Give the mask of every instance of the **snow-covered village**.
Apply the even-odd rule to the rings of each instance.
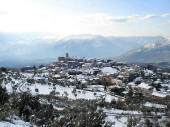
[[[80,58],[72,57],[66,52],[66,56],[58,57],[57,61],[46,65],[34,66],[26,66],[18,69],[8,68],[0,68],[0,127],[170,127],[170,69],[147,64],[147,65],[128,64],[114,61],[109,59],[85,58]]]

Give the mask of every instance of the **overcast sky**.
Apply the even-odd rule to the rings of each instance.
[[[58,37],[62,37],[70,35],[85,34],[97,34],[107,36],[151,36],[159,35],[164,36],[170,38],[170,0],[0,0],[0,32],[49,32],[54,34]]]

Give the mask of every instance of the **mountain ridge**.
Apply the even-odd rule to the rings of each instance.
[[[168,39],[163,39],[165,40],[160,40],[150,43],[146,44],[139,48],[135,49],[132,50],[117,58],[118,61],[121,61],[131,63],[155,63],[166,62],[170,62],[170,40]]]

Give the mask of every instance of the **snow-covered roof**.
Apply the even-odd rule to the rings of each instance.
[[[148,102],[147,101],[144,105],[144,106],[149,107],[162,108],[166,108],[167,106],[166,105],[156,104]]]
[[[43,67],[38,70],[46,70],[46,67]]]
[[[147,84],[142,82],[142,83],[137,86],[144,89],[151,89],[152,87]]]
[[[114,74],[118,72],[118,70],[111,67],[103,67],[101,70],[103,73],[109,75],[110,74]]]
[[[67,80],[70,82],[74,82],[75,80],[71,78]]]
[[[158,92],[157,93],[156,91],[152,93],[152,96],[155,96],[164,98],[168,95]]]
[[[62,77],[58,74],[54,75],[55,78],[59,78]]]
[[[134,82],[131,82],[126,85],[132,86],[136,86]]]
[[[34,77],[35,80],[42,80],[46,78],[43,77]]]
[[[134,81],[136,82],[137,81],[142,81],[142,77],[137,77]]]
[[[157,84],[161,83],[160,79],[156,79],[158,80],[153,83]]]
[[[146,69],[145,71],[144,69],[145,76],[149,76],[149,75],[153,74],[153,71],[151,70]]]

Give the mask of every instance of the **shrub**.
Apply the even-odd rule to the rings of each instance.
[[[41,107],[39,111],[37,113],[36,111],[36,116],[38,119],[36,123],[36,124],[40,126],[44,125],[49,126],[53,121],[55,116],[54,115],[55,113],[54,112],[53,105],[51,104],[49,105],[41,105]]]
[[[106,116],[102,111],[88,111],[85,109],[76,109],[74,108],[72,112],[72,113],[67,114],[66,116],[61,119],[58,123],[59,126],[63,126],[76,127],[102,127],[105,122],[104,120]]]
[[[111,92],[113,92],[117,95],[123,95],[123,93],[122,92],[126,89],[122,88],[115,87],[111,89]]]
[[[27,79],[27,82],[31,84],[34,84],[35,82],[35,80],[33,79]]]
[[[0,104],[3,104],[7,102],[9,98],[9,96],[5,87],[4,89],[1,85],[0,87]]]
[[[19,116],[23,116],[24,118],[24,120],[29,121],[29,117],[31,116],[31,112],[34,111],[38,111],[40,106],[39,98],[36,96],[35,97],[30,94],[30,93],[25,92],[21,94],[20,97],[19,101],[17,102],[17,106],[19,110]]]
[[[170,122],[168,122],[167,124],[166,122],[166,127],[170,127]]]
[[[7,72],[7,68],[3,67],[1,67],[2,72]]]

